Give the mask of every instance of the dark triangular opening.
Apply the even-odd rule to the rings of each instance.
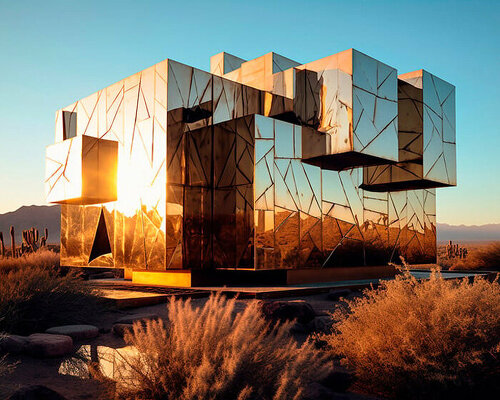
[[[100,256],[111,253],[111,248],[108,234],[103,211],[101,208],[98,224],[89,258],[89,263],[91,262]]]

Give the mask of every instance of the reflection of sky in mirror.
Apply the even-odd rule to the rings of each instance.
[[[492,173],[500,170],[500,158],[497,154],[500,143],[500,132],[495,120],[500,103],[493,88],[499,86],[499,2],[423,1],[418,3],[418,23],[411,22],[415,12],[415,2],[325,2],[313,1],[305,4],[297,1],[267,2],[194,2],[175,4],[151,1],[146,5],[131,1],[107,2],[89,1],[69,4],[62,1],[49,1],[41,3],[2,2],[0,16],[2,94],[0,98],[0,188],[0,212],[11,211],[24,204],[44,204],[44,147],[54,142],[54,114],[56,110],[168,57],[208,71],[210,56],[224,50],[248,60],[273,50],[298,62],[308,62],[353,47],[373,56],[403,73],[423,68],[457,86],[457,162],[458,188],[437,189],[437,211],[439,222],[474,224],[500,222],[500,186],[491,184]]]

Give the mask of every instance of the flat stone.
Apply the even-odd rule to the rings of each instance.
[[[67,325],[63,326],[53,327],[46,330],[46,333],[51,334],[61,335],[65,335],[70,336],[74,340],[82,340],[96,338],[99,334],[99,330],[96,326],[90,325]]]
[[[127,330],[128,331],[132,331],[133,329],[133,324],[124,324],[118,323],[113,325],[113,329],[112,330],[114,335],[121,337],[124,337]]]
[[[18,390],[7,399],[9,400],[65,400],[65,398],[58,393],[51,389],[41,385],[35,385],[31,386],[24,387]]]
[[[318,316],[320,317],[316,317],[307,324],[306,325],[306,329],[310,332],[314,332],[327,333],[331,332],[331,331],[333,324],[333,319],[329,316]]]
[[[304,301],[264,301],[262,305],[262,312],[267,319],[274,321],[284,321],[295,320],[302,324],[306,324],[315,318],[316,314],[314,310],[310,304]]]
[[[152,313],[141,313],[137,314],[134,314],[122,317],[115,322],[115,324],[132,324],[137,321],[155,320],[159,318],[160,317],[156,314]]]
[[[15,335],[10,335],[0,336],[0,353],[4,353],[17,354],[21,353],[25,351],[29,342],[28,337]]]
[[[28,337],[29,341],[26,349],[29,354],[35,357],[44,358],[50,358],[61,357],[72,352],[73,350],[73,341],[71,337],[66,335],[61,335],[41,333],[33,334]]]

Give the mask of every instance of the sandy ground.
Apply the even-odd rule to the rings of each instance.
[[[59,374],[59,368],[64,359],[36,359],[26,356],[10,356],[7,361],[18,364],[13,373],[0,378],[0,399],[6,399],[18,388],[28,385],[44,385],[56,391],[68,399],[107,399],[111,398],[105,384],[92,379]],[[163,318],[167,318],[167,304],[160,304],[152,306],[143,307],[127,310],[115,310],[104,313],[100,316],[96,325],[109,333],[103,333],[93,340],[82,343],[76,343],[75,350],[80,345],[87,344],[117,348],[124,347],[125,343],[122,339],[114,335],[110,331],[114,322],[119,318],[128,314],[145,313],[154,313]],[[327,294],[317,294],[319,295],[304,296],[293,298],[288,297],[282,300],[304,300],[310,303],[318,315],[325,315],[335,307],[336,303],[327,299]],[[249,300],[237,300],[236,311],[244,309]],[[353,393],[348,393],[348,399],[367,399],[369,398]],[[203,305],[207,298],[191,299],[193,305]],[[295,338],[300,342],[304,340],[306,336],[298,334]]]

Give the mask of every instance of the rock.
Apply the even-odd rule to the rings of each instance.
[[[302,324],[298,322],[297,322],[293,324],[290,329],[290,333],[295,334],[308,334],[309,332],[307,328]]]
[[[309,323],[305,325],[305,329],[309,332],[328,333],[331,331],[331,328],[333,324],[333,319],[329,316],[319,316],[310,321]]]
[[[348,397],[344,395],[336,393],[335,392],[319,383],[315,382],[308,385],[304,391],[302,399],[305,400],[348,400]]]
[[[327,297],[328,300],[334,301],[338,301],[342,298],[346,297],[353,292],[349,289],[331,289],[328,294]]]
[[[69,336],[74,340],[82,340],[96,338],[99,334],[99,329],[92,325],[68,325],[64,326],[60,326],[47,329],[45,333],[52,334],[61,335],[65,335]]]
[[[35,385],[31,386],[24,387],[18,390],[7,399],[9,400],[65,400],[65,398],[58,393],[47,387],[40,385]]]
[[[265,301],[262,306],[262,312],[266,318],[275,321],[284,321],[296,319],[300,324],[306,324],[315,318],[316,314],[314,310],[310,304],[304,301]]]
[[[327,387],[336,392],[344,392],[348,390],[353,383],[354,380],[352,375],[344,369],[339,367],[334,367],[331,373],[326,377],[319,382],[326,387]]]
[[[124,337],[127,330],[132,331],[133,327],[133,324],[118,324],[118,323],[113,325],[113,329],[112,330],[114,335],[121,337]]]
[[[28,337],[29,341],[26,350],[29,354],[35,357],[46,358],[61,357],[72,352],[73,348],[73,341],[71,337],[66,335],[45,334],[39,333],[37,334],[33,334]]]
[[[99,333],[102,334],[106,334],[111,332],[111,329],[110,328],[106,328],[102,327],[100,328],[99,329]]]
[[[155,320],[159,318],[160,317],[156,314],[152,313],[143,313],[139,314],[134,314],[122,317],[115,322],[115,324],[132,324],[137,321]]]
[[[7,335],[3,336],[0,336],[0,353],[7,353],[16,354],[21,353],[25,351],[29,341],[28,337],[15,335]]]

